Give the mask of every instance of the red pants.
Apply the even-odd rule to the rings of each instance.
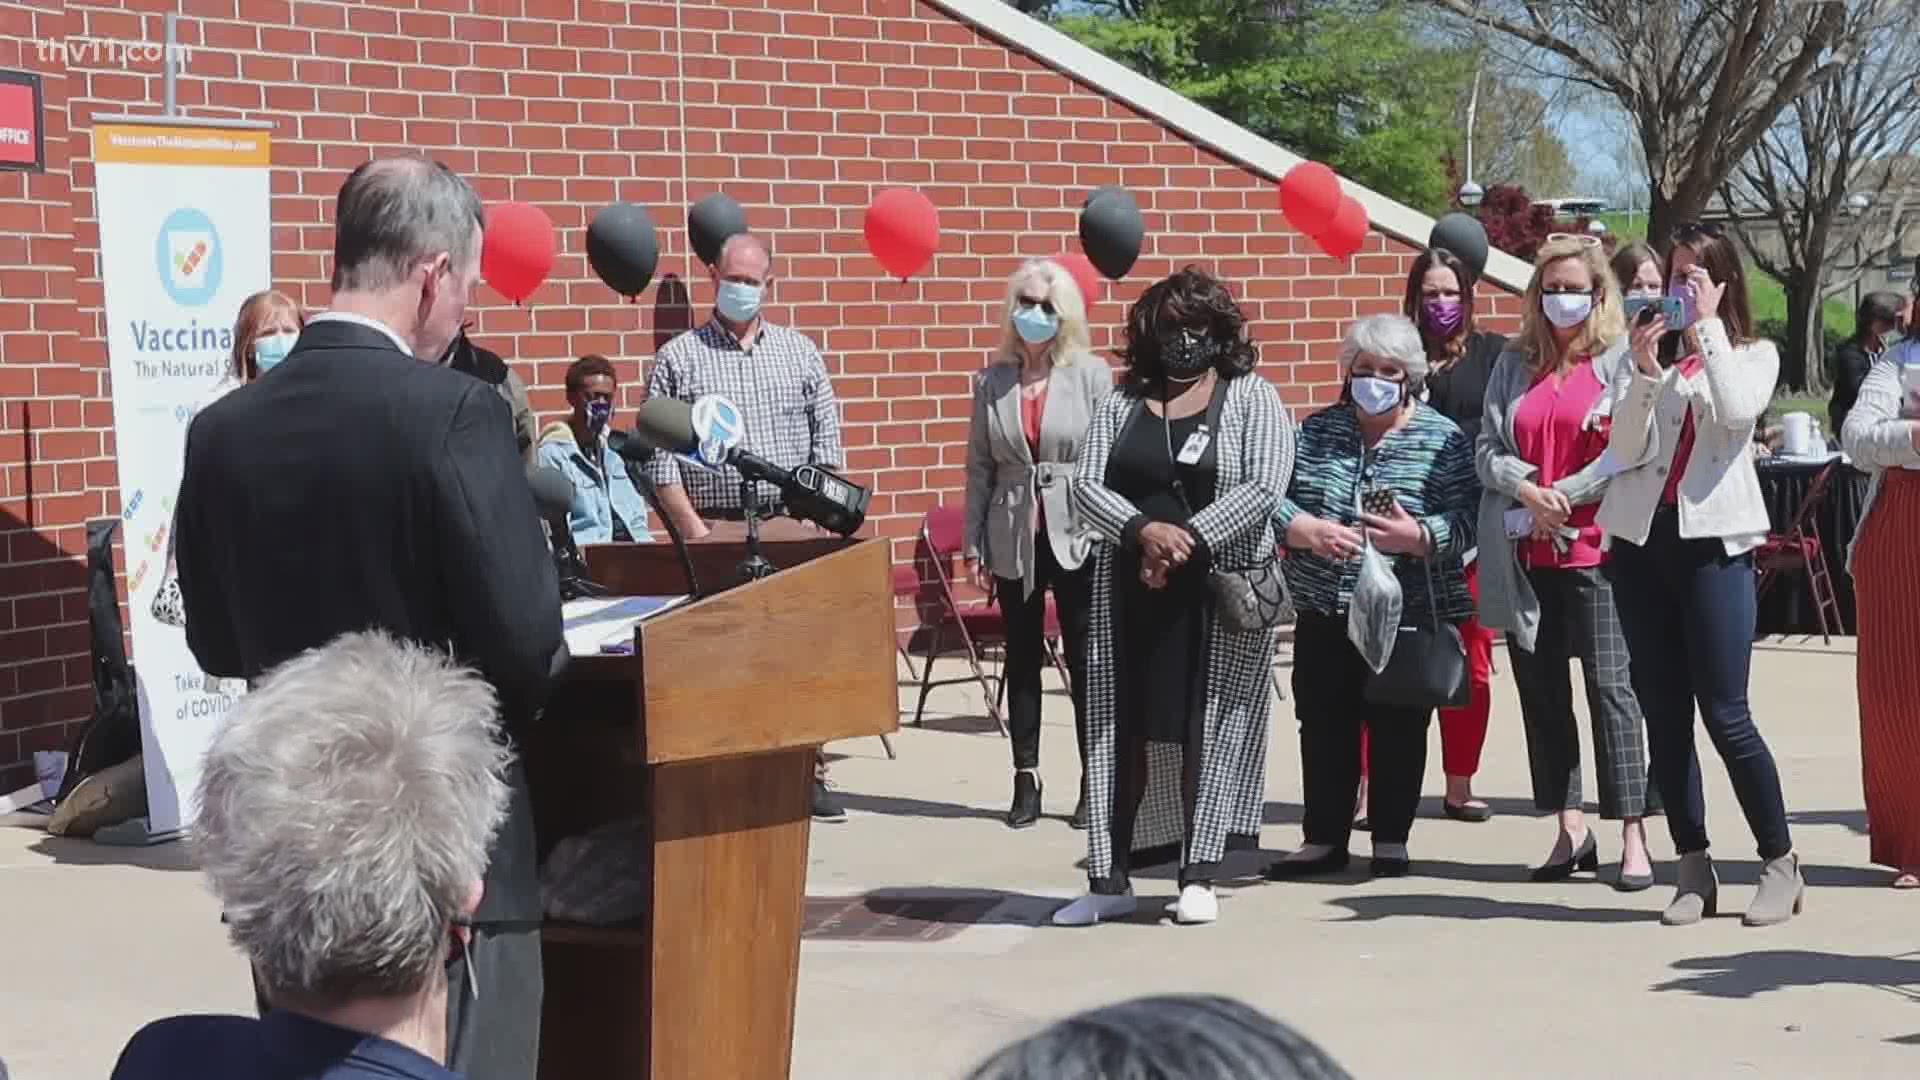
[[[1443,771],[1446,776],[1472,777],[1477,773],[1487,733],[1491,708],[1491,652],[1495,636],[1474,617],[1461,624],[1460,628],[1466,650],[1471,688],[1471,702],[1463,708],[1439,710]],[[1478,601],[1478,560],[1466,569],[1466,578],[1471,595]],[[1367,776],[1368,740],[1364,725],[1361,734],[1361,774],[1363,779]]]

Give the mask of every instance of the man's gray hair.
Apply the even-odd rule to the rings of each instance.
[[[1407,371],[1409,392],[1420,393],[1431,368],[1418,328],[1404,316],[1393,314],[1376,314],[1362,318],[1351,324],[1338,354],[1338,368],[1343,379],[1349,374],[1356,358],[1362,353],[1395,362]]]
[[[332,287],[334,291],[381,291],[403,283],[416,263],[447,251],[456,272],[464,273],[474,256],[474,226],[484,226],[484,208],[473,187],[443,164],[417,155],[371,160],[354,169],[338,192],[335,217],[335,245]]]
[[[770,243],[761,235],[748,231],[733,233],[724,241],[715,259],[715,268],[725,265],[729,254],[742,247],[758,250],[767,262],[767,279],[775,278],[773,267],[773,256]]]
[[[1003,1049],[975,1072],[970,1080],[1111,1080],[1116,1077],[1193,1080],[1350,1080],[1349,1074],[1310,1041],[1262,1013],[1234,999],[1210,995],[1169,995],[1141,998],[1088,1011],[1059,1022],[1029,1038]]]
[[[211,741],[198,789],[196,853],[226,916],[233,942],[246,953],[268,994],[325,1003],[417,992],[445,962],[449,928],[485,872],[490,842],[504,818],[509,791],[503,775],[511,755],[499,737],[495,690],[477,674],[437,651],[369,631],[345,635],[274,668],[230,710]]]

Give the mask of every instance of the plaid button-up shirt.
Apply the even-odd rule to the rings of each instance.
[[[703,395],[718,394],[730,399],[742,412],[746,428],[743,448],[784,469],[810,463],[837,469],[844,468],[837,402],[821,356],[811,340],[793,329],[764,323],[751,348],[743,348],[735,336],[715,319],[673,339],[658,351],[647,385],[647,397],[662,396],[691,402]],[[739,509],[741,476],[731,466],[714,473],[662,453],[649,464],[649,474],[657,486],[683,485],[696,512]],[[758,495],[763,502],[778,500],[778,492],[763,484]]]

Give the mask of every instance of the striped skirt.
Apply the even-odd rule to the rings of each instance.
[[[1871,861],[1903,871],[1920,869],[1920,664],[1916,664],[1915,642],[1920,640],[1920,525],[1920,471],[1888,469],[1855,550],[1853,569],[1857,595],[1858,629],[1857,689],[1859,702],[1864,794],[1870,830]]]

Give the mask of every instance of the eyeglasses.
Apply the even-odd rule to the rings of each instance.
[[[1596,236],[1590,234],[1552,233],[1547,238],[1547,242],[1574,241],[1584,247],[1597,248],[1601,246],[1601,240]]]
[[[1017,302],[1018,306],[1022,308],[1037,308],[1049,315],[1055,314],[1055,305],[1048,299],[1041,299],[1037,300],[1026,297],[1020,297]]]

